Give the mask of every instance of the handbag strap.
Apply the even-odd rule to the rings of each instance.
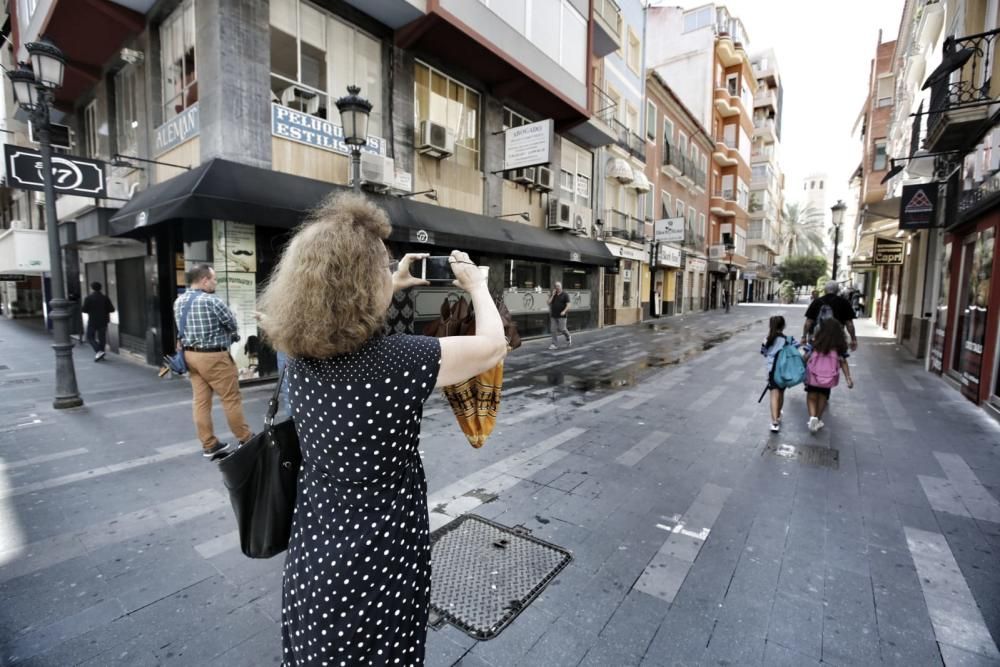
[[[287,367],[287,362],[280,370],[278,379],[273,393],[268,404],[268,409],[265,418],[265,426],[270,429],[273,424],[274,418],[277,412],[281,387],[282,387]]]
[[[199,291],[196,295],[188,299],[183,306],[180,320],[178,324],[178,341],[182,341],[190,309],[196,299],[203,295],[203,292]]]

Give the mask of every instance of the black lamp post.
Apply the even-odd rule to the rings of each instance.
[[[352,85],[347,88],[349,94],[336,100],[336,105],[340,113],[343,129],[345,143],[351,146],[352,170],[353,191],[358,194],[361,190],[360,159],[362,146],[366,144],[369,116],[373,105],[367,100],[359,96],[360,87]]]
[[[836,204],[831,207],[832,217],[832,223],[834,230],[833,267],[832,268],[832,279],[837,281],[838,265],[838,256],[840,229],[843,221],[844,213],[847,207],[840,199]]]
[[[49,249],[51,297],[49,314],[53,325],[53,346],[56,358],[56,383],[53,407],[59,409],[79,407],[84,403],[78,390],[72,353],[73,347],[69,335],[70,314],[66,298],[61,250],[55,204],[55,192],[53,183],[50,135],[50,109],[54,101],[54,90],[62,85],[66,56],[50,41],[44,38],[40,41],[25,44],[31,60],[31,67],[23,63],[6,73],[13,87],[14,100],[29,116],[38,136],[41,156],[41,170],[44,182],[45,214]]]

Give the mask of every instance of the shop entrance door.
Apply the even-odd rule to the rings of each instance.
[[[138,257],[122,260],[118,260],[115,264],[118,292],[117,306],[119,321],[119,335],[121,347],[138,354],[145,355],[147,326],[146,309],[146,284],[144,268],[145,258]]]
[[[605,272],[604,277],[603,295],[604,309],[604,321],[605,325],[610,325],[615,324],[615,283],[618,276]]]

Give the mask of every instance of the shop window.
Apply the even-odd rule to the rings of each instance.
[[[590,285],[589,275],[586,271],[577,269],[564,269],[561,281],[565,290],[590,290]]]
[[[429,120],[447,127],[453,131],[456,138],[454,159],[459,165],[474,169],[479,169],[479,120],[481,99],[477,92],[423,63],[417,62],[415,66],[415,102],[414,106],[416,126],[418,132],[421,120]]]
[[[622,304],[625,308],[631,306],[632,296],[632,285],[633,261],[629,260],[625,260],[622,264],[623,282],[623,293]]]
[[[551,265],[543,263],[517,260],[510,260],[504,287],[528,290],[543,289],[551,289]]]
[[[359,85],[362,96],[372,103],[369,126],[371,132],[380,133],[382,123],[382,51],[380,41],[301,0],[270,0],[271,81],[272,101],[301,112],[336,121],[340,119],[334,104],[336,99],[347,94],[347,85]]]
[[[137,106],[137,100],[140,93],[138,79],[138,69],[133,65],[128,65],[115,75],[115,104],[116,110],[115,117],[117,128],[117,152],[124,154],[133,155],[137,152],[138,140],[138,130],[140,122]]]
[[[161,69],[163,98],[163,120],[167,121],[195,104],[198,100],[195,41],[195,15],[194,0],[186,0],[160,25]]]

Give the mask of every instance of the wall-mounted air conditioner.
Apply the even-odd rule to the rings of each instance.
[[[536,167],[526,167],[524,168],[515,169],[508,172],[508,178],[517,183],[528,185],[534,185],[536,176]]]
[[[451,156],[455,149],[455,134],[449,128],[431,121],[423,120],[420,124],[419,142],[417,148],[418,152],[439,159]]]
[[[549,192],[553,190],[553,173],[552,169],[545,167],[537,167],[536,169],[534,185],[537,190],[545,192]]]
[[[361,153],[361,184],[377,189],[387,189],[393,185],[395,178],[395,170],[393,158],[371,153]]]
[[[287,107],[310,114],[314,114],[319,111],[320,101],[319,95],[311,91],[306,90],[293,85],[283,89],[280,96],[281,104]]]
[[[549,201],[549,205],[546,223],[547,229],[572,230],[576,215],[575,206],[570,202],[552,198]]]

